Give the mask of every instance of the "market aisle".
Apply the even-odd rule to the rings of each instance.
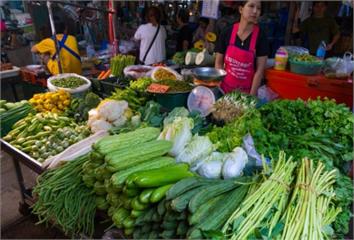
[[[18,210],[19,204],[21,197],[15,173],[15,171],[12,159],[7,153],[1,151],[1,183],[1,227],[7,226],[9,224],[21,217],[21,215]],[[25,179],[30,183],[33,182],[34,184],[35,176],[28,170],[22,167]]]
[[[58,238],[66,238],[57,229],[47,229],[42,225],[35,225],[35,221],[34,217],[30,217],[23,219],[21,214],[19,212],[19,203],[21,198],[14,167],[12,159],[7,153],[0,151],[1,165],[1,230],[2,228],[1,237],[2,239],[7,238],[12,238],[16,239],[23,238]],[[37,175],[25,167],[21,166],[22,168],[24,177],[27,184],[26,186],[33,186]],[[10,223],[12,227],[8,227]],[[21,220],[23,221],[16,221]]]

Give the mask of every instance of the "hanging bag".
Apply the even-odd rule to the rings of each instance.
[[[160,24],[159,24],[156,31],[154,36],[144,56],[142,61],[140,61],[140,65],[141,64],[145,65],[145,61],[148,54],[151,49],[152,46],[159,32],[160,26]]]

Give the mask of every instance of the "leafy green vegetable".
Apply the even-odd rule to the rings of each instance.
[[[165,118],[165,113],[162,113],[161,110],[161,106],[159,103],[152,101],[148,101],[144,107],[140,107],[139,110],[140,113],[142,118],[142,121],[146,122],[149,125],[153,127],[161,127],[163,122],[164,116]]]
[[[168,124],[172,123],[177,117],[188,117],[189,113],[189,112],[186,108],[182,107],[177,107],[173,109],[164,120],[163,122],[165,127]]]
[[[260,113],[255,109],[251,109],[253,110],[248,111],[240,117],[229,123],[221,127],[214,126],[211,132],[207,134],[213,143],[218,145],[217,150],[221,152],[230,152],[236,147],[242,145],[243,138],[247,133],[252,132],[256,129],[262,129],[262,123]]]
[[[91,92],[87,93],[84,99],[80,98],[73,98],[71,102],[69,107],[66,112],[67,115],[75,118],[76,122],[80,122],[85,121],[88,119],[88,112],[92,109],[96,107],[97,107],[101,100],[98,95],[95,94]]]
[[[352,201],[353,186],[346,174],[346,162],[352,160],[353,156],[353,128],[354,118],[350,110],[344,104],[336,104],[335,100],[330,100],[324,99],[310,100],[306,102],[299,100],[294,101],[288,100],[280,100],[272,102],[263,106],[259,109],[262,119],[263,127],[258,128],[253,128],[252,134],[258,152],[267,156],[276,156],[280,150],[284,150],[287,154],[291,155],[296,159],[307,157],[316,161],[320,161],[324,163],[327,170],[338,168],[341,172],[337,174],[335,188],[336,196],[336,204],[341,207],[343,211],[338,215],[333,225],[337,237],[343,237],[348,231],[348,225],[350,217],[350,205]]]

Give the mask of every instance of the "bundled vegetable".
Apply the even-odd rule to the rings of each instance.
[[[316,168],[311,160],[304,158],[302,161],[298,171],[295,189],[292,196],[287,210],[283,217],[285,225],[282,235],[282,239],[286,240],[303,238],[314,239],[318,239],[333,238],[333,230],[330,225],[335,219],[338,214],[341,210],[341,208],[336,208],[332,201],[335,199],[335,194],[333,190],[333,184],[335,180],[335,170],[328,172],[324,171],[324,166],[320,161]]]
[[[56,155],[64,150],[71,145],[89,136],[90,132],[87,127],[78,125],[71,119],[67,117],[56,115],[58,114],[47,112],[49,113],[39,113],[35,115],[30,114],[25,118],[15,123],[12,130],[3,138],[15,147],[41,162],[50,157]]]
[[[64,90],[59,90],[56,92],[51,92],[35,94],[34,95],[29,101],[34,107],[38,112],[47,112],[58,113],[62,112],[69,107],[70,103],[70,93],[69,93]]]
[[[32,107],[30,104],[22,102],[21,104],[11,105],[13,104],[3,106],[9,109],[4,112],[0,113],[0,120],[1,124],[0,125],[1,133],[1,137],[2,137],[9,133],[14,124],[28,115],[29,113],[34,112]],[[10,140],[8,137],[6,141]],[[17,132],[20,133],[20,130]],[[8,103],[7,103],[5,104],[10,104]]]
[[[260,185],[258,189],[248,195],[242,204],[231,216],[226,223],[222,230],[224,234],[231,236],[231,239],[245,239],[252,236],[259,239],[256,229],[262,232],[267,229],[266,237],[270,238],[275,237],[275,227],[280,220],[286,209],[286,205],[290,191],[290,185],[293,179],[293,172],[297,164],[288,159],[288,162],[284,153],[280,153],[278,159],[273,164],[273,170],[269,177]],[[270,168],[264,164],[264,174],[269,175]]]
[[[134,65],[135,59],[135,57],[130,55],[123,55],[119,54],[117,55],[111,59],[111,72],[113,76],[117,76],[120,77],[124,76],[123,71],[125,67],[132,65]]]
[[[92,237],[94,230],[94,220],[96,212],[96,203],[95,196],[90,189],[85,186],[81,179],[82,169],[82,165],[88,160],[87,154],[74,160],[57,169],[44,172],[43,174],[39,176],[37,184],[33,190],[33,194],[37,196],[37,200],[33,206],[33,213],[39,216],[39,223],[52,224],[52,220],[63,229],[66,234],[70,234],[74,237],[78,234],[85,234],[88,236]]]

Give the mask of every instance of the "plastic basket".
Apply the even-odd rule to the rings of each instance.
[[[64,74],[59,74],[51,77],[47,79],[47,88],[51,91],[53,92],[62,89],[68,92],[73,96],[75,97],[82,98],[86,95],[86,93],[90,91],[91,85],[91,81],[86,78],[86,77],[73,73],[62,73]],[[86,84],[84,84],[78,87],[73,89],[67,88],[58,87],[52,84],[51,81],[57,79],[61,79],[66,78],[69,77],[73,77],[80,78],[86,81]]]
[[[187,106],[187,102],[188,96],[190,92],[187,92],[183,93],[173,93],[159,94],[155,94],[156,102],[158,102],[162,106],[167,109],[171,111],[172,110],[176,107],[185,107]]]
[[[320,73],[323,65],[323,62],[316,63],[300,62],[290,59],[290,71],[294,73],[306,75],[316,75]]]

